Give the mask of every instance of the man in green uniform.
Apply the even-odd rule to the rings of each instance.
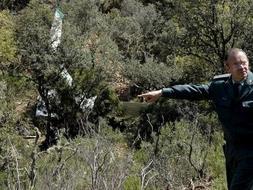
[[[217,76],[208,84],[204,85],[176,85],[168,88],[164,88],[160,90],[154,91],[139,95],[138,97],[142,97],[148,102],[154,102],[160,98],[158,97],[165,97],[177,99],[200,100],[211,100],[214,102],[219,119],[223,127],[224,134],[224,138],[226,142],[224,146],[224,152],[226,160],[226,166],[228,189],[231,190],[250,190],[253,183],[253,74],[249,69],[249,61],[245,52],[240,49],[235,48],[228,50],[228,55],[225,61],[225,66],[228,72],[228,74]]]

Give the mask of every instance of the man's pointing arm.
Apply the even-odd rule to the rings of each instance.
[[[164,88],[160,90],[154,91],[153,91],[139,95],[138,96],[138,97],[142,97],[148,102],[154,102],[160,98],[161,97],[166,97],[176,99],[198,100],[210,99],[209,88],[210,85],[209,84],[203,85],[190,85],[186,84],[188,85],[176,85],[168,88]]]

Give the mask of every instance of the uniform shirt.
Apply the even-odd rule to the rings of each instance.
[[[253,147],[253,72],[248,72],[247,79],[244,81],[240,91],[240,96],[235,101],[235,96],[233,87],[233,83],[231,77],[227,77],[220,79],[216,79],[207,84],[199,85],[190,84],[184,85],[176,85],[169,88],[162,88],[162,97],[167,97],[176,99],[199,100],[212,100],[215,105],[216,111],[218,115],[220,121],[223,127],[224,135],[225,140],[229,143],[236,145],[241,145],[245,146],[250,145]]]

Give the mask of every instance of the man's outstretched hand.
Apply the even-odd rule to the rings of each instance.
[[[144,101],[152,103],[153,102],[157,101],[162,94],[162,90],[158,90],[154,91],[150,91],[150,92],[139,95],[137,96],[139,97],[141,97],[145,100]]]

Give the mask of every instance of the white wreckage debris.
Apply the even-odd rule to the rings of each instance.
[[[61,11],[57,8],[55,12],[53,23],[50,31],[51,37],[52,47],[54,51],[55,51],[61,41],[62,29],[62,22],[64,15]],[[76,97],[75,100],[76,102],[84,112],[89,111],[93,109],[95,100],[96,100],[96,96],[89,98],[87,98],[84,96],[80,97]],[[37,99],[37,103],[35,116],[38,117],[48,117],[48,111],[46,107],[45,101],[43,100],[41,96],[40,95]],[[61,69],[62,67],[62,71],[59,75],[66,81],[69,86],[73,86],[73,79],[65,67],[60,65]],[[58,96],[56,91],[54,90],[49,90],[48,95],[48,99],[52,102],[60,104]],[[54,118],[58,118],[58,115],[55,113],[51,113],[51,117]]]
[[[76,97],[75,100],[75,101],[79,106],[80,104],[80,109],[81,107],[82,111],[86,112],[84,111],[91,111],[93,109],[95,101],[97,97],[98,96],[90,97],[92,98],[87,98],[84,96],[80,97]]]
[[[62,28],[62,21],[64,17],[64,14],[57,8],[55,12],[54,17],[53,23],[51,28],[50,31],[52,46],[52,47],[55,51],[56,49],[60,43],[61,42]]]
[[[84,112],[90,111],[93,109],[95,101],[97,97],[98,96],[90,97],[92,98],[87,98],[84,96],[80,97],[76,97],[75,99],[75,103],[80,106],[81,110]],[[42,100],[41,96],[38,96],[37,101],[36,111],[35,116],[41,118],[43,118],[48,117],[48,113],[45,102]],[[50,90],[48,93],[48,98],[51,103],[53,100],[54,104],[61,106],[60,105],[60,101],[58,98],[57,92],[54,90]],[[55,113],[51,113],[51,118],[59,119],[58,118],[60,117]]]
[[[38,117],[48,117],[48,113],[45,102],[43,101],[41,96],[38,96],[37,99],[37,103],[35,116]],[[50,90],[48,93],[48,99],[51,101],[55,101],[57,98],[57,94],[55,90]],[[51,113],[51,117],[54,118],[58,118],[58,115],[55,113]]]

